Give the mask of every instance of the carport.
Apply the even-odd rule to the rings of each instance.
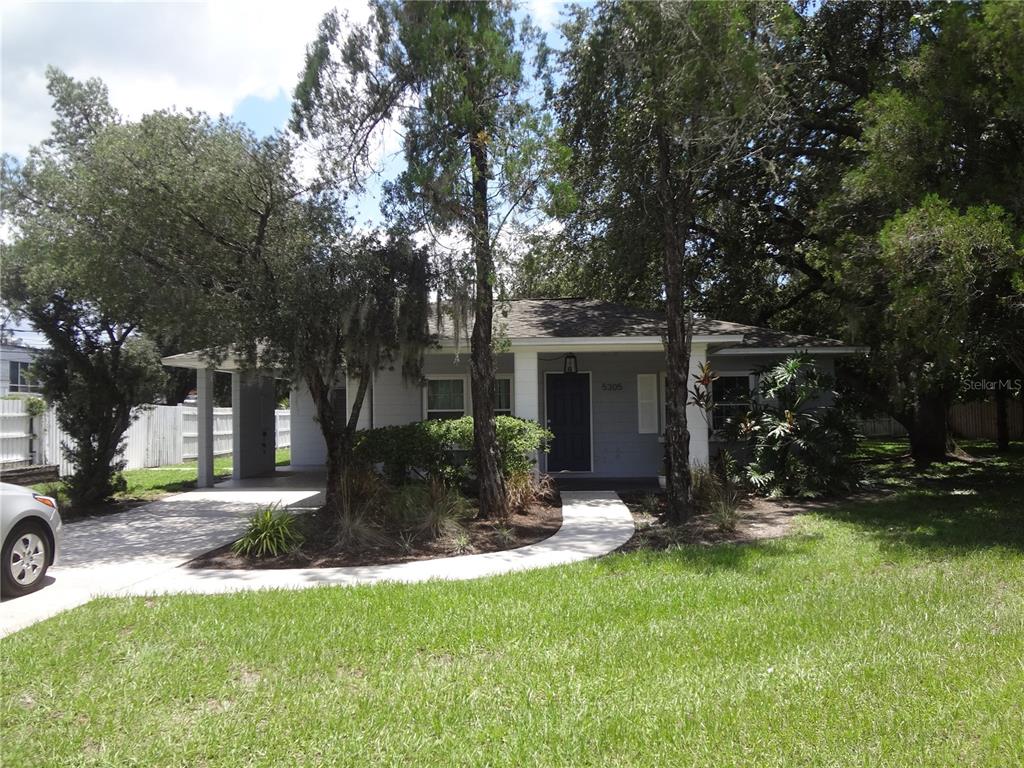
[[[275,380],[278,376],[275,371],[243,369],[234,356],[230,355],[215,362],[204,352],[190,352],[162,358],[163,364],[170,367],[194,369],[197,377],[198,467],[197,486],[201,488],[212,487],[214,483],[214,372],[229,373],[231,378],[232,428],[232,479],[237,480],[273,475],[275,471]]]

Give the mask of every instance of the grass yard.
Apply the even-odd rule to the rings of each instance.
[[[912,468],[891,463],[898,446],[875,446],[874,480],[896,488],[887,498],[849,502],[798,519],[793,537],[758,544],[685,547],[666,552],[637,552],[566,567],[474,582],[199,597],[100,600],[0,641],[4,763],[59,766],[668,765],[830,766],[1021,765],[1024,756],[1024,448],[978,465],[946,465],[917,478]]]

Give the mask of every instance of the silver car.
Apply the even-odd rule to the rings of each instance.
[[[62,524],[56,501],[52,498],[37,493],[28,488],[0,482],[0,539],[3,543],[0,578],[0,595],[7,597],[24,595],[41,587],[45,573],[55,560],[61,539]]]

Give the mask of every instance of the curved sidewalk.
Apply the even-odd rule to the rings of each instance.
[[[184,563],[241,535],[248,516],[257,506],[275,502],[294,507],[317,507],[323,496],[308,479],[297,475],[289,481],[270,480],[238,486],[229,482],[210,490],[183,493],[133,510],[67,524],[63,550],[42,589],[27,596],[4,601],[0,607],[0,637],[102,596],[190,593],[217,593],[264,589],[297,589],[319,586],[369,584],[385,581],[409,583],[433,579],[462,580],[574,562],[607,554],[626,542],[635,530],[629,511],[614,492],[563,493],[563,524],[555,534],[540,543],[506,551],[385,565],[311,569],[265,570],[223,570],[182,568]]]
[[[630,511],[613,491],[562,493],[562,524],[557,532],[543,541],[512,550],[384,565],[305,569],[268,570],[177,569],[134,584],[117,593],[135,595],[186,593],[217,593],[265,589],[297,589],[328,585],[343,586],[389,582],[411,583],[432,580],[465,580],[575,562],[608,554],[626,542],[635,531]]]

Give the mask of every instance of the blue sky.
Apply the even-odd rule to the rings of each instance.
[[[291,96],[282,90],[278,95],[272,98],[265,98],[253,95],[247,96],[236,106],[231,116],[236,120],[244,123],[258,136],[263,137],[285,126],[290,118],[291,108]]]

